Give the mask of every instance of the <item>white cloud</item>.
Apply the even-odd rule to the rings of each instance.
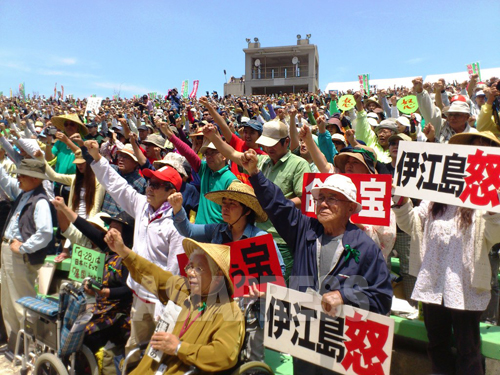
[[[421,57],[417,57],[415,58],[410,59],[404,62],[407,64],[418,64],[424,61],[425,59]]]
[[[32,69],[24,63],[11,61],[2,61],[4,62],[0,62],[0,67],[10,69],[19,70],[17,71],[31,72]]]
[[[77,78],[96,78],[97,76],[93,74],[84,73],[78,72],[71,72],[56,70],[42,69],[40,69],[36,72],[42,75],[51,76],[61,76]]]
[[[74,58],[61,58],[60,61],[63,65],[72,65],[76,64],[77,60]]]
[[[95,87],[113,90],[124,92],[130,92],[134,94],[140,94],[148,92],[153,92],[154,90],[148,88],[135,85],[127,84],[121,84],[109,82],[94,82],[93,85]]]

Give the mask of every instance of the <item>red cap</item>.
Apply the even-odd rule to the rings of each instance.
[[[155,171],[148,169],[143,170],[143,175],[148,178],[155,177],[160,180],[172,183],[178,192],[180,191],[182,184],[182,179],[178,172],[173,168],[169,166],[165,166]]]
[[[467,102],[467,100],[465,96],[461,95],[454,95],[450,100],[450,104],[456,101]]]

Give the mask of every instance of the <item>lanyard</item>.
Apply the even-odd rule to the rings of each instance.
[[[180,333],[179,338],[183,338],[182,337],[191,326],[202,314],[206,306],[207,305],[203,305],[200,310],[196,317],[191,321],[192,322],[187,325],[187,324],[190,318],[191,314],[191,311],[188,315],[181,329]]]

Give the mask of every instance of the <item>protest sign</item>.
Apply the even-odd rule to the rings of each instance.
[[[452,205],[496,212],[500,212],[500,203],[498,193],[500,186],[500,149],[495,147],[485,147],[417,142],[400,142],[398,148],[398,154],[394,179],[395,195],[434,201]]]
[[[361,74],[363,75],[358,75],[358,78],[360,86],[360,91],[363,93],[367,93],[365,94],[370,95],[369,76],[369,74]]]
[[[186,99],[188,98],[188,80],[185,80],[183,83],[182,94],[183,98]]]
[[[255,284],[260,291],[265,291],[267,283],[274,283],[278,285],[285,286],[284,281],[272,235],[268,235],[260,236],[225,244],[231,247],[230,276],[234,286],[234,297],[241,297],[248,292],[249,285]],[[184,269],[189,262],[186,254],[179,254],[177,257],[181,276],[187,276]]]
[[[189,98],[196,98],[197,90],[198,90],[199,80],[195,80],[193,83],[193,88],[191,94],[190,93]]]
[[[266,315],[264,331],[264,346],[283,353],[288,353],[292,356],[342,374],[390,374],[390,369],[394,330],[394,322],[391,318],[346,305],[339,306],[335,319],[324,313],[321,306],[321,300],[319,296],[300,292],[268,283],[266,297]]]
[[[87,99],[87,103],[85,111],[85,115],[86,114],[90,111],[91,114],[98,114],[100,105],[101,105],[102,99],[101,97],[97,97],[93,96],[95,97],[90,97]]]
[[[467,68],[469,77],[470,80],[473,74],[477,74],[478,76],[478,81],[481,82],[481,78],[479,62],[474,62],[476,63],[467,64]]]
[[[415,95],[408,95],[404,97],[399,99],[397,103],[397,107],[399,111],[405,114],[410,114],[415,112],[418,108],[418,104],[417,99]]]
[[[90,277],[102,284],[103,280],[105,259],[106,254],[90,249],[78,245],[74,245],[73,250],[69,275],[69,279],[81,282],[87,277]]]
[[[353,95],[345,95],[341,97],[338,102],[338,108],[343,111],[347,111],[353,108],[356,104],[356,102]]]
[[[240,297],[248,293],[248,287],[254,283],[260,291],[265,291],[267,283],[275,283],[282,286],[285,286],[273,238],[271,234],[250,238],[226,244],[231,247],[231,260],[230,273],[234,286],[234,297]]]
[[[389,226],[390,222],[391,194],[392,176],[385,174],[376,175],[366,174],[343,174],[351,179],[356,186],[357,190],[357,201],[362,204],[362,210],[357,214],[351,216],[351,221],[354,223],[373,225]],[[332,174],[324,173],[305,173],[303,179],[303,191],[301,203],[301,209],[304,214],[310,217],[316,217],[315,210],[315,204],[311,193],[311,189],[318,186],[326,180]]]

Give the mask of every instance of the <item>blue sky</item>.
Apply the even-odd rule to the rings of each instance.
[[[201,81],[198,94],[214,90],[223,93],[224,68],[228,77],[244,75],[244,57],[245,39],[258,37],[262,47],[296,44],[296,35],[312,34],[311,42],[318,46],[320,60],[319,85],[323,90],[329,81],[355,81],[357,74],[370,73],[371,79],[414,76],[462,71],[467,63],[480,61],[482,68],[500,67],[500,0],[471,1],[456,0],[388,1],[373,0],[343,1],[198,1],[93,1],[73,2],[67,1],[4,1],[0,3],[0,90],[7,96],[11,87],[16,92],[20,83],[25,81],[26,93],[38,92],[42,95],[52,95],[56,81],[59,91],[61,83],[65,88],[65,93],[80,97],[92,95],[111,96],[119,91],[126,97],[153,91],[164,94],[172,87],[180,88],[182,80],[189,79],[189,92],[195,79]]]

